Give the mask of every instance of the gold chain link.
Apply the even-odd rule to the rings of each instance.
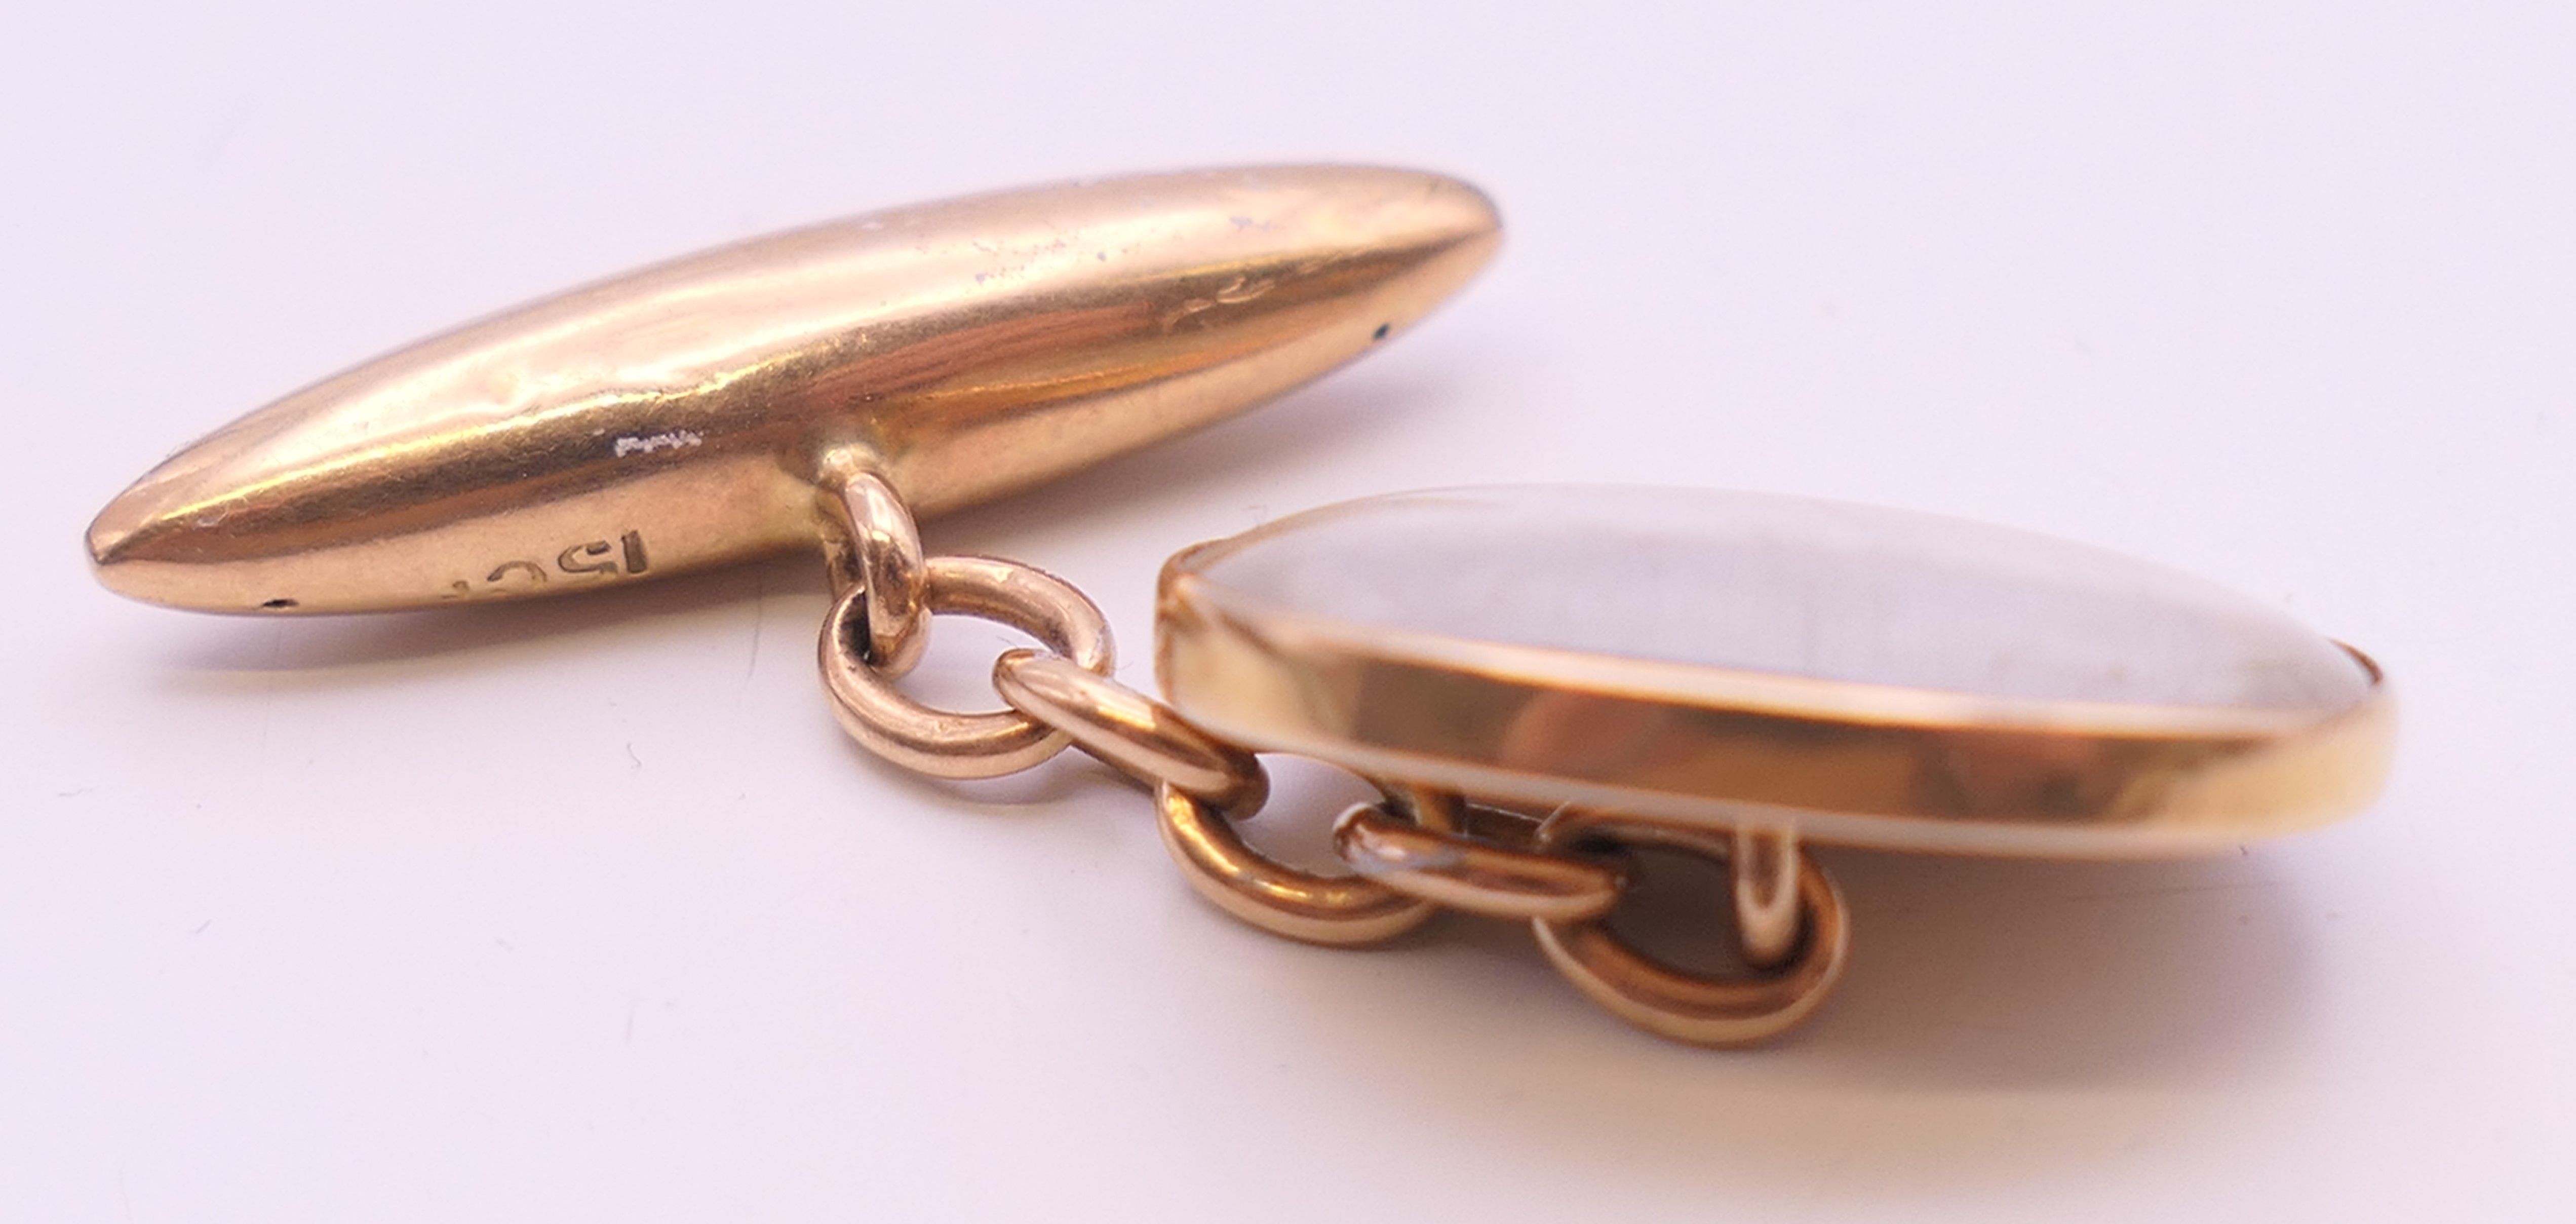
[[[997,692],[1013,709],[1065,732],[1075,746],[1150,786],[1165,785],[1232,816],[1247,816],[1261,807],[1269,794],[1268,775],[1253,754],[1218,740],[1182,720],[1168,705],[1082,667],[1069,658],[1022,649],[1006,652],[996,662],[993,679]]]
[[[1560,811],[1545,821],[1494,822],[1453,793],[1387,786],[1385,802],[1353,806],[1335,822],[1334,847],[1355,875],[1321,876],[1273,860],[1242,841],[1232,824],[1257,812],[1269,794],[1268,776],[1252,753],[1191,725],[1167,704],[1113,680],[1114,653],[1104,616],[1075,587],[1030,566],[987,557],[924,557],[910,514],[881,477],[858,470],[824,506],[836,599],[817,651],[828,695],[845,730],[875,754],[916,772],[947,778],[988,778],[1032,768],[1072,745],[1153,788],[1163,842],[1194,888],[1220,908],[1262,929],[1312,943],[1359,946],[1409,931],[1443,908],[1528,922],[1551,962],[1596,1003],[1654,1033],[1698,1044],[1737,1045],[1771,1036],[1803,1019],[1840,975],[1847,941],[1840,895],[1784,831],[1707,832],[1610,814]],[[1634,875],[1620,847],[1651,843],[1729,864],[1740,944],[1754,975],[1732,979],[1689,974],[1647,958],[1604,924]],[[969,615],[1004,623],[1036,637],[1047,649],[1005,651],[994,664],[993,683],[1007,710],[965,714],[921,706],[893,685],[922,656],[933,612]]]
[[[952,779],[992,778],[1022,771],[1049,760],[1071,742],[1065,733],[1019,712],[961,713],[933,709],[906,697],[868,656],[867,590],[853,586],[836,601],[818,641],[819,665],[835,712],[848,734],[874,753],[915,772]],[[1079,667],[1104,676],[1113,669],[1114,652],[1105,619],[1080,591],[1044,572],[1013,562],[977,557],[935,557],[922,566],[921,606],[932,612],[950,612],[993,620],[1024,631]]]

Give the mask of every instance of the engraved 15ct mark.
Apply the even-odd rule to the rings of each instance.
[[[602,579],[641,574],[650,567],[645,542],[639,530],[627,530],[615,540],[593,540],[568,545],[555,554],[551,566],[537,560],[511,559],[494,566],[479,582],[462,579],[452,581],[442,599],[506,595],[530,592],[559,576],[574,579]]]

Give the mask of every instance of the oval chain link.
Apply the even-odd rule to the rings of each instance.
[[[875,754],[917,772],[947,778],[987,778],[1027,770],[1072,745],[1153,788],[1161,839],[1196,891],[1232,915],[1278,935],[1341,947],[1382,941],[1412,929],[1443,907],[1527,922],[1551,963],[1594,1002],[1648,1031],[1698,1045],[1736,1045],[1767,1038],[1805,1018],[1841,975],[1847,944],[1845,913],[1835,887],[1783,830],[1700,831],[1606,813],[1560,811],[1541,824],[1470,806],[1453,793],[1391,786],[1383,803],[1356,805],[1335,821],[1334,847],[1355,875],[1323,876],[1278,862],[1244,842],[1232,824],[1259,811],[1270,791],[1267,774],[1252,753],[1201,731],[1160,700],[1117,683],[1106,618],[1075,587],[1030,566],[986,557],[925,557],[909,514],[883,479],[864,471],[848,476],[826,502],[827,546],[837,595],[818,650],[827,691],[843,728]],[[1656,845],[1727,863],[1739,946],[1752,974],[1722,978],[1683,972],[1637,951],[1606,925],[1633,875],[1628,845]],[[1011,649],[995,661],[992,684],[1009,709],[982,714],[936,710],[904,696],[892,683],[922,657],[932,612],[969,615],[1004,623],[1036,637],[1047,650]]]
[[[821,633],[819,659],[828,695],[845,730],[871,752],[915,772],[952,779],[994,778],[1031,768],[1053,757],[1071,743],[1067,734],[1016,710],[964,713],[932,709],[901,693],[888,675],[867,660],[866,588],[853,586],[836,601]],[[936,557],[925,562],[922,606],[931,611],[970,615],[1019,628],[1084,670],[1106,676],[1114,667],[1114,652],[1104,616],[1073,587],[1032,567],[985,557]]]
[[[1532,919],[1533,934],[1554,967],[1596,1003],[1645,1030],[1697,1045],[1736,1046],[1763,1040],[1798,1024],[1825,998],[1842,973],[1848,947],[1847,917],[1837,888],[1815,863],[1793,851],[1798,922],[1781,964],[1741,977],[1717,977],[1687,972],[1657,961],[1632,947],[1600,918],[1574,920]],[[1742,836],[1681,828],[1602,813],[1560,811],[1541,828],[1540,847],[1570,849],[1588,840],[1653,845],[1733,864]],[[1739,929],[1747,961],[1758,965],[1756,950]]]
[[[1301,870],[1268,857],[1244,842],[1224,813],[1166,783],[1157,789],[1158,826],[1167,849],[1190,883],[1203,897],[1241,920],[1272,933],[1314,943],[1347,947],[1381,942],[1408,931],[1430,918],[1439,908],[1436,902],[1404,893],[1362,876],[1326,876]]]
[[[1253,754],[1218,740],[1181,720],[1169,706],[1063,657],[1023,649],[1005,652],[994,665],[994,686],[1011,707],[1068,734],[1074,745],[1149,786],[1164,785],[1230,815],[1247,816],[1261,807],[1269,795],[1268,776]]]
[[[1538,853],[1394,818],[1385,808],[1364,805],[1350,809],[1335,823],[1334,848],[1359,874],[1402,892],[1455,909],[1495,918],[1577,920],[1603,916],[1615,905],[1626,882],[1624,873],[1614,865],[1560,854]]]

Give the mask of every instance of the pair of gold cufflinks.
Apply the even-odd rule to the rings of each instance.
[[[1499,244],[1498,216],[1478,190],[1440,175],[1365,167],[1281,167],[1108,179],[881,212],[692,255],[491,317],[340,373],[226,426],[155,467],[98,515],[87,542],[102,582],[127,596],[195,610],[265,615],[360,612],[572,593],[819,545],[837,593],[817,653],[833,712],[859,741],[901,766],[952,778],[1012,773],[1076,745],[1149,785],[1165,842],[1193,885],[1227,911],[1287,936],[1336,945],[1387,940],[1445,908],[1529,923],[1543,951],[1586,995],[1652,1032],[1709,1045],[1757,1041],[1809,1015],[1842,972],[1848,925],[1836,887],[1801,851],[1808,841],[1963,854],[2110,857],[2205,853],[2350,814],[2376,795],[2391,747],[2393,707],[2373,662],[2258,603],[2151,565],[2045,537],[1890,509],[1702,490],[1563,487],[1460,489],[1384,496],[1313,511],[1176,554],[1161,574],[1153,647],[1160,698],[1115,683],[1110,630],[1084,595],[1039,569],[998,558],[925,556],[913,519],[993,497],[1248,408],[1386,343],[1471,279]],[[1269,793],[1258,753],[1297,753],[1355,771],[1384,792],[1334,826],[1347,873],[1317,874],[1267,859],[1234,832]],[[1723,861],[1732,887],[1707,907],[1739,953],[1726,972],[1689,972],[1632,947],[1611,914],[1660,851]],[[996,712],[925,708],[898,688],[939,612],[999,619],[1043,643],[995,661]]]

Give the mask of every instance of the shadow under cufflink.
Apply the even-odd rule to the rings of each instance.
[[[2311,1026],[2313,984],[2307,925],[2294,885],[2259,854],[2184,861],[2096,862],[1946,858],[1821,848],[1817,855],[1840,882],[1858,936],[1836,996],[1803,1028],[1749,1049],[1713,1052],[1674,1044],[1610,1021],[1555,977],[1519,925],[1449,915],[1379,955],[1403,958],[1402,972],[1373,971],[1350,983],[1330,982],[1332,957],[1300,958],[1316,1028],[1341,1027],[1355,1014],[1371,1022],[1367,1033],[1318,1037],[1366,1076],[1406,1083],[1408,1096],[1438,1103],[1461,1128],[1638,1177],[1737,1195],[1757,1185],[1807,1200],[1878,1196],[1924,1187],[2008,1183],[2118,1157],[2154,1135],[2268,1126],[2252,1088],[2287,1061]],[[1687,960],[1725,944],[1724,918],[1709,879],[1639,890],[1638,913],[1623,918],[1643,946]],[[1363,988],[1405,996],[1371,1002],[1350,997]]]

